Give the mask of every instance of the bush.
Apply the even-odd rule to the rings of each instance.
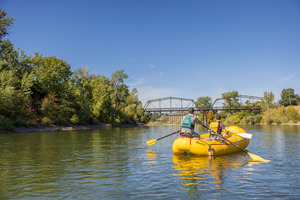
[[[251,124],[255,124],[256,123],[255,120],[255,116],[249,116],[247,117],[246,117],[245,121],[247,122],[245,123]]]
[[[282,116],[281,115],[280,120],[282,123],[287,123],[289,120],[287,116]]]
[[[50,118],[46,117],[43,117],[41,121],[41,125],[44,126],[51,126],[53,123]]]
[[[8,118],[1,116],[0,117],[0,129],[1,129],[5,132],[9,132],[14,130],[14,126],[12,120]]]
[[[241,122],[241,120],[238,115],[230,115],[232,116],[228,116],[225,121],[226,124],[237,124]]]
[[[72,124],[77,125],[79,123],[79,119],[77,115],[75,113],[70,120]]]
[[[294,106],[290,106],[286,108],[286,117],[290,120],[294,122],[300,121],[299,120],[300,118],[298,112],[295,108]]]

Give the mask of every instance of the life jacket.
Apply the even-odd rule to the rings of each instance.
[[[190,128],[192,131],[194,128],[194,126],[191,120],[191,116],[190,115],[186,115],[183,121],[182,122],[181,126],[186,128]]]
[[[222,130],[220,126],[220,122],[217,121],[215,122],[210,123],[210,129],[215,132],[219,134],[221,134]]]

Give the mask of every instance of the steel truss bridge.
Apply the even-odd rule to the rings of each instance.
[[[186,112],[189,107],[193,107],[196,111],[200,111],[204,116],[208,111],[216,112],[224,110],[225,111],[235,111],[250,110],[252,111],[257,110],[261,110],[261,107],[254,104],[257,101],[261,101],[262,97],[243,95],[238,95],[233,97],[223,98],[218,98],[214,101],[210,107],[197,107],[194,100],[185,98],[171,97],[160,98],[147,101],[143,108],[146,112],[153,113],[163,113],[182,112]],[[231,100],[229,99],[236,101],[234,102],[239,102],[239,106],[224,106],[225,101]]]

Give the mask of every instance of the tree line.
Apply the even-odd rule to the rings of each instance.
[[[228,124],[234,124],[245,123],[249,124],[262,123],[270,124],[275,123],[279,124],[286,123],[296,123],[300,121],[300,98],[299,94],[295,94],[295,89],[289,88],[281,90],[281,99],[277,102],[275,102],[275,95],[271,92],[264,92],[264,95],[262,99],[255,102],[250,102],[248,101],[244,104],[240,102],[238,96],[239,96],[238,91],[234,91],[228,92],[222,94],[222,98],[224,99],[223,106],[226,107],[254,106],[258,106],[262,108],[261,110],[251,111],[244,110],[240,111],[221,111],[222,121]],[[205,96],[207,97],[199,97],[195,103],[197,107],[202,108],[207,108],[211,107],[213,103],[211,97]],[[210,111],[206,113],[207,118],[207,122],[209,123],[215,120],[215,113]]]
[[[8,35],[8,31],[14,20],[15,19],[8,16],[5,10],[0,9],[0,129],[7,131],[11,131],[14,127],[27,126],[49,126],[54,124],[61,125],[65,125],[72,124],[76,125],[106,123],[129,124],[140,122],[146,123],[150,117],[143,111],[141,102],[138,98],[137,89],[129,90],[129,87],[123,81],[129,77],[123,70],[116,71],[109,77],[98,74],[90,73],[87,67],[81,67],[72,72],[71,67],[67,62],[54,56],[46,57],[38,53],[34,55],[27,55],[23,50],[15,49],[14,45],[7,39],[4,38]]]

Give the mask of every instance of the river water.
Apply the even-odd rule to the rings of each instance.
[[[175,131],[180,127],[174,126],[157,126],[126,128],[114,128],[84,131],[4,134],[0,135],[0,149],[1,153],[0,162],[0,199],[154,199],[291,199],[300,199],[300,126],[241,126],[248,132],[254,134],[247,149],[252,153],[272,161],[268,163],[260,163],[254,162],[243,152],[213,158],[184,155],[173,155],[171,147],[176,135],[160,140],[150,147],[146,146],[146,141],[159,138]],[[199,129],[199,133],[204,133],[204,129]]]

